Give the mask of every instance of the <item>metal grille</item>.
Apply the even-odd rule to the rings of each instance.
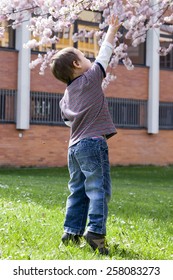
[[[33,124],[39,124],[58,125],[63,125],[64,123],[62,120],[59,106],[59,102],[63,95],[54,93],[38,92],[31,92],[30,114],[30,115],[30,123]]]
[[[113,121],[117,127],[132,128],[146,128],[147,126],[147,101],[145,100],[124,99],[122,98],[108,98],[108,103],[110,111]]]
[[[16,95],[16,91],[14,90],[10,90],[0,89],[0,123],[14,123],[15,121],[15,107],[16,101],[15,103]]]
[[[160,102],[159,111],[159,128],[162,129],[173,129],[173,103],[164,102]]]
[[[117,127],[140,128],[145,128],[147,124],[147,101],[139,100],[124,99],[114,98],[107,98],[109,108],[113,121]],[[31,124],[46,124],[61,125],[65,125],[61,117],[61,111],[60,113],[59,103],[62,97],[61,94],[52,93],[36,92],[31,92]]]
[[[109,108],[113,121],[117,127],[126,128],[138,129],[143,128],[147,128],[147,100],[124,99],[122,98],[107,98]],[[59,103],[62,97],[62,94],[42,92],[31,92],[30,99],[30,123],[33,124],[60,125],[65,125],[61,117],[61,111],[60,113]],[[16,90],[10,90],[0,89],[0,123],[15,123],[16,109],[16,97],[17,93]],[[173,102],[160,102],[159,109],[159,129],[173,129]]]

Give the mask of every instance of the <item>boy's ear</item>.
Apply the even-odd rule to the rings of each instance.
[[[81,68],[81,66],[79,62],[80,61],[73,61],[73,66],[76,68]]]

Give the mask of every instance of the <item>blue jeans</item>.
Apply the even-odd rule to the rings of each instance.
[[[70,176],[69,186],[70,194],[67,199],[66,210],[66,215],[64,225],[64,231],[68,233],[80,235],[84,233],[87,221],[88,220],[87,230],[99,234],[106,234],[106,223],[108,212],[108,202],[111,196],[111,191],[110,168],[108,156],[108,148],[106,140],[102,137],[97,138],[95,137],[87,138],[80,141],[76,144],[70,147],[68,151],[68,165]]]

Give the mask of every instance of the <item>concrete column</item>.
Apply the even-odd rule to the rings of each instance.
[[[147,36],[146,60],[146,64],[149,68],[149,77],[148,108],[148,133],[155,134],[159,133],[159,102],[160,80],[160,57],[158,53],[158,51],[160,44],[159,38],[160,36],[160,30],[158,29],[153,29],[148,31]],[[150,5],[153,5],[153,9],[157,9],[157,5],[156,5],[158,0],[152,0]]]
[[[23,22],[20,27],[16,29],[16,50],[18,50],[18,74],[17,95],[17,102],[16,106],[17,106],[16,124],[16,128],[19,129],[26,130],[24,129],[29,129],[30,117],[30,71],[29,67],[30,57],[30,49],[25,49],[23,48],[23,44],[27,42],[30,38],[30,33],[25,26],[29,23],[27,22]]]

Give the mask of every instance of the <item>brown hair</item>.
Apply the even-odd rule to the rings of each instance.
[[[74,67],[73,62],[79,60],[78,56],[75,52],[75,48],[71,47],[67,47],[59,51],[52,57],[50,65],[51,70],[54,76],[59,80],[67,84],[68,83],[72,80],[73,80],[73,75]]]

